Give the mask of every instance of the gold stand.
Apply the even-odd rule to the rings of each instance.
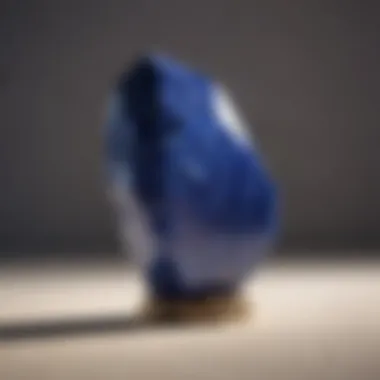
[[[238,294],[221,297],[211,297],[200,300],[177,300],[173,301],[157,299],[153,298],[149,300],[143,311],[143,317],[151,321],[164,322],[195,323],[210,323],[243,321],[249,318],[251,312],[249,303],[244,299],[242,295]]]

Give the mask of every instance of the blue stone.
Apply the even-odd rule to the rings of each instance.
[[[237,110],[226,90],[215,80],[167,57],[151,55],[141,58],[128,70],[121,75],[111,93],[105,133],[107,170],[111,191],[119,219],[120,232],[126,244],[129,255],[140,267],[153,293],[164,298],[184,298],[235,291],[255,269],[268,252],[277,228],[277,200],[276,187],[257,147],[250,136],[249,128]]]

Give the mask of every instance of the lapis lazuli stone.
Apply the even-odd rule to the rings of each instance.
[[[226,90],[218,83],[205,75],[163,56],[147,56],[137,61],[133,67],[121,75],[112,91],[106,126],[106,158],[112,193],[119,219],[120,230],[130,255],[140,266],[153,292],[164,298],[184,298],[204,294],[229,292],[240,286],[266,253],[276,231],[276,188],[248,131]]]

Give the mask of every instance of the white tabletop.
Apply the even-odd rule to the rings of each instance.
[[[126,322],[141,300],[143,292],[138,276],[120,265],[36,267],[1,267],[0,272],[0,380],[37,379],[41,380],[76,379],[168,379],[257,379],[306,380],[337,379],[351,380],[380,379],[380,263],[329,263],[317,262],[268,265],[247,285],[246,296],[256,303],[256,311],[246,324],[187,328],[172,327],[158,328],[138,328]]]

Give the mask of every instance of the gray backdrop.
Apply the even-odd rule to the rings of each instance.
[[[0,185],[0,251],[41,250],[113,250],[116,246],[113,219],[104,195],[101,149],[101,122],[106,91],[113,76],[139,52],[149,48],[162,50],[180,59],[212,73],[228,86],[253,126],[255,134],[282,188],[284,229],[281,246],[290,248],[375,247],[380,244],[380,181],[378,167],[380,134],[379,123],[379,24],[374,2],[358,1],[209,0],[189,1],[175,0],[17,1],[1,1],[0,10]]]

